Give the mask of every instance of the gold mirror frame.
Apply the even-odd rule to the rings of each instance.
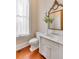
[[[55,0],[54,3],[50,9],[49,8],[48,15],[50,15],[52,13],[60,11],[61,10],[57,10],[59,6],[63,7],[63,5],[58,3],[58,2],[59,1]],[[54,8],[57,4],[57,7],[54,9]],[[55,10],[53,11],[55,12],[51,12],[51,10]],[[58,11],[55,11],[56,10]]]

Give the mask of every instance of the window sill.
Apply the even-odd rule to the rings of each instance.
[[[29,46],[29,44],[28,40],[16,40],[16,51],[17,51],[25,47]]]
[[[25,35],[16,35],[16,38],[23,37],[31,36],[29,35],[31,34],[27,34]]]
[[[27,35],[24,35],[16,37],[16,51],[17,51],[25,47],[29,46],[29,41],[31,38],[31,34]]]

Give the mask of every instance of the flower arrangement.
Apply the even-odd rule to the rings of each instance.
[[[46,14],[46,16],[44,18],[45,23],[47,23],[48,27],[49,30],[51,24],[52,24],[53,21],[52,17]]]

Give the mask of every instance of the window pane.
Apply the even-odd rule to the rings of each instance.
[[[17,19],[16,22],[16,36],[24,35],[28,35],[29,33],[29,20],[26,20],[26,17],[21,17],[17,16],[16,19]]]
[[[16,3],[16,14],[20,16],[27,16],[29,13],[29,0],[17,0]]]
[[[24,10],[23,14],[24,16],[28,16],[29,14],[29,0],[24,0],[24,3],[23,12]]]
[[[16,0],[16,14],[22,16],[23,16],[23,0]]]

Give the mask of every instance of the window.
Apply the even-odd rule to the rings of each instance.
[[[29,0],[16,0],[16,36],[22,36],[30,34],[29,33]]]

